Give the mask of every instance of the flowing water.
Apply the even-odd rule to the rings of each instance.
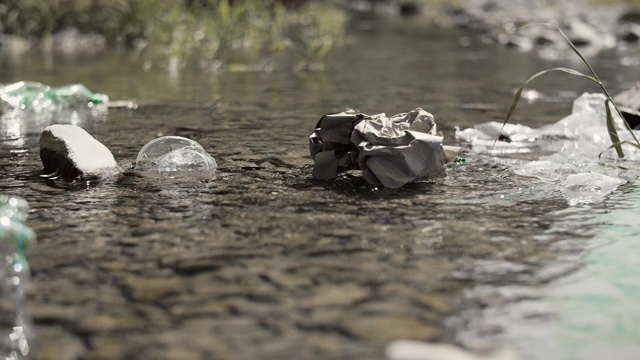
[[[522,160],[468,153],[467,164],[450,169],[445,179],[391,190],[368,185],[355,172],[330,182],[312,181],[307,139],[320,116],[352,107],[363,112],[393,114],[421,107],[433,113],[447,143],[455,144],[454,129],[488,121],[501,121],[515,89],[533,72],[553,66],[579,66],[570,60],[554,63],[541,60],[533,53],[523,53],[483,42],[479,33],[429,28],[416,23],[379,20],[354,22],[350,31],[352,42],[331,52],[323,72],[294,72],[295,56],[283,54],[272,72],[204,73],[191,68],[177,74],[159,70],[146,71],[124,51],[46,58],[35,51],[17,59],[3,53],[0,84],[29,79],[55,86],[78,82],[115,100],[136,100],[138,109],[113,109],[92,114],[57,113],[50,119],[3,118],[0,127],[0,192],[22,196],[31,203],[28,224],[38,233],[39,245],[27,256],[33,273],[27,306],[36,332],[31,354],[42,359],[201,359],[218,358],[249,359],[383,359],[385,345],[398,338],[457,344],[472,349],[513,348],[522,359],[640,359],[640,314],[635,305],[640,295],[638,206],[640,195],[634,180],[622,186],[601,204],[571,208],[556,185],[514,175],[510,164]],[[219,163],[217,176],[211,181],[170,182],[130,174],[89,188],[67,189],[40,179],[39,132],[52,122],[81,124],[110,149],[124,168],[130,167],[142,145],[161,135],[186,136],[199,142]],[[571,101],[585,90],[596,91],[590,83],[558,74],[535,82],[543,98],[518,108],[514,121],[535,127],[556,121],[570,113]],[[619,54],[610,49],[592,60],[614,94],[640,80],[636,68],[620,65]]]

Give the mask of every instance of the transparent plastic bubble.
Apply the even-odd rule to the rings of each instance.
[[[143,147],[138,154],[135,165],[134,171],[144,176],[168,178],[174,178],[193,177],[202,178],[211,177],[217,169],[217,164],[214,158],[205,151],[200,144],[193,140],[182,137],[174,136],[166,136],[152,140]]]

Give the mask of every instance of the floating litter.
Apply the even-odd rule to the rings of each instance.
[[[139,174],[145,176],[163,178],[183,178],[188,177],[205,178],[212,177],[217,168],[217,164],[214,158],[210,156],[198,142],[187,138],[176,136],[166,136],[152,140],[143,147],[138,154],[135,165],[134,171]]]
[[[25,256],[26,252],[35,245],[36,235],[34,231],[23,223],[27,217],[29,207],[27,201],[20,197],[0,194],[0,359],[27,359],[30,351],[29,343],[33,338],[33,328],[30,316],[26,310],[26,291],[30,285],[30,274],[29,265]]]
[[[5,85],[0,85],[0,110],[4,109],[18,109],[22,110],[29,109],[50,111],[62,106],[77,107],[85,106],[90,107],[99,104],[107,104],[109,100],[107,95],[94,93],[89,90],[82,84],[73,84],[61,87],[55,88],[36,82],[22,81],[11,84]]]

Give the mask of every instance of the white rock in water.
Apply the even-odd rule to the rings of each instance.
[[[55,178],[60,177],[69,179],[80,178],[108,177],[122,172],[109,149],[80,127],[73,125],[53,125],[44,129],[40,138],[40,156],[44,166],[45,177]]]
[[[570,205],[573,206],[583,204],[597,203],[603,201],[605,196],[616,190],[618,186],[625,183],[627,181],[597,173],[582,173],[570,175],[566,179],[562,184],[562,192]]]
[[[435,344],[410,340],[396,340],[387,345],[385,351],[386,359],[391,360],[516,360],[517,356],[513,351],[505,349],[500,349],[487,354],[476,354],[462,349],[453,345],[447,344]]]

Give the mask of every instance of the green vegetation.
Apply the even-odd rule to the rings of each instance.
[[[135,48],[144,60],[146,66],[160,58],[169,67],[182,66],[192,60],[206,68],[219,68],[225,65],[231,53],[250,50],[260,52],[261,56],[294,47],[299,55],[300,68],[313,68],[308,65],[318,63],[342,37],[344,24],[346,19],[341,9],[324,2],[287,1],[279,0],[49,0],[5,0],[0,5],[0,34],[14,35],[36,42],[46,40],[59,31],[69,28],[76,28],[82,33],[94,33],[103,35],[109,44],[124,44]],[[297,4],[287,7],[283,3]]]
[[[523,90],[530,82],[539,77],[550,72],[563,72],[588,79],[596,83],[601,89],[606,96],[605,105],[607,117],[606,122],[609,135],[612,143],[611,147],[615,148],[617,154],[619,158],[624,158],[624,153],[621,145],[628,144],[640,148],[640,143],[628,124],[624,121],[622,121],[633,138],[635,142],[621,141],[616,129],[613,115],[610,109],[613,107],[622,120],[624,117],[595,71],[589,63],[579,51],[573,43],[558,26],[551,24],[527,24],[520,28],[521,29],[532,25],[551,26],[558,30],[567,42],[571,48],[578,56],[590,71],[591,75],[587,75],[573,69],[560,67],[544,70],[537,73],[532,76],[522,84],[515,94],[502,126],[506,125],[511,117],[519,101]]]

